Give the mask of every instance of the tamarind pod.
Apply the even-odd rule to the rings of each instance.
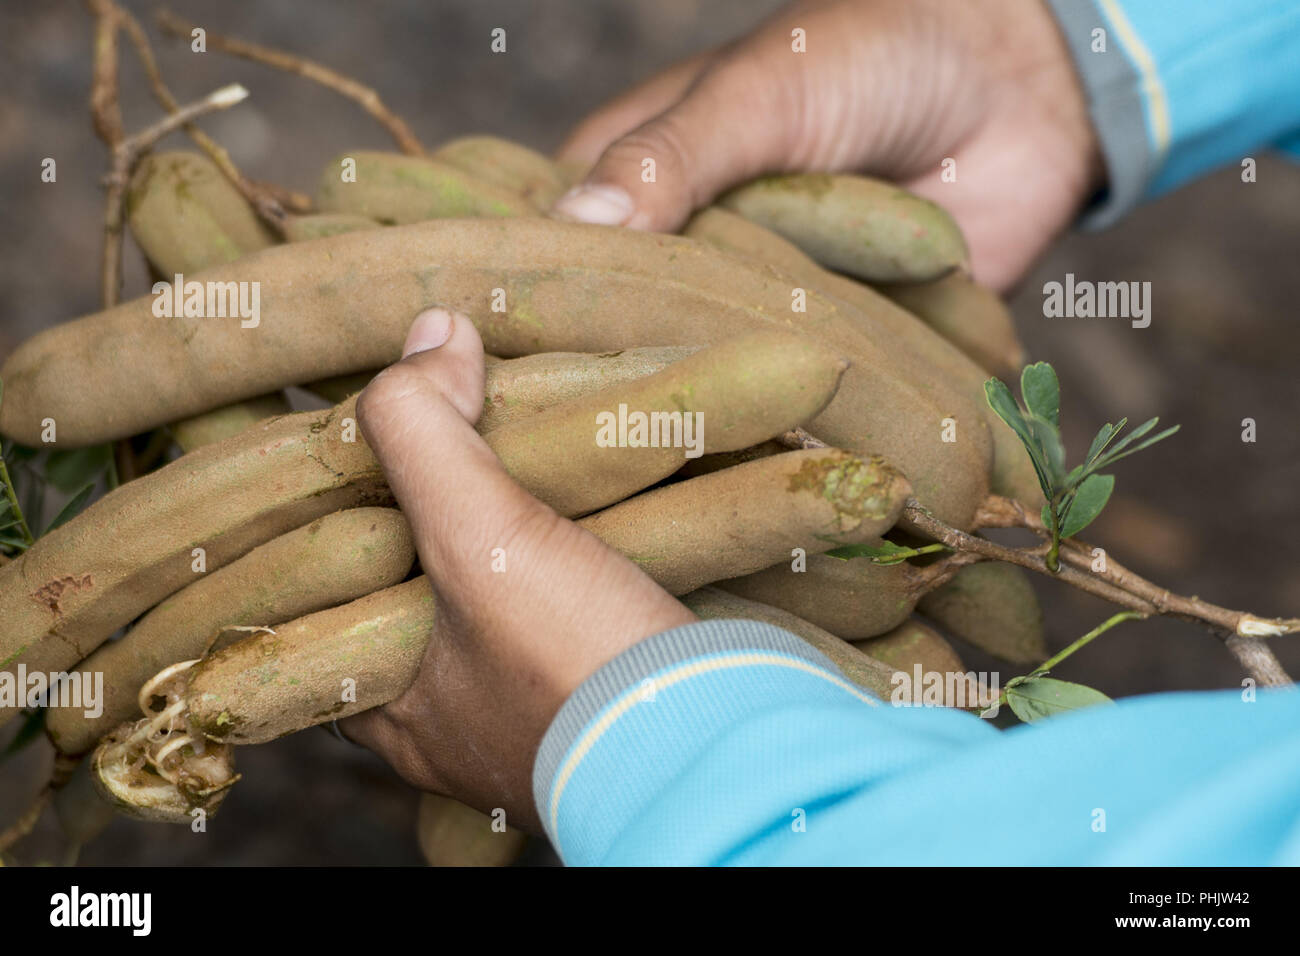
[[[290,413],[292,409],[287,397],[280,391],[219,408],[172,423],[168,426],[173,438],[184,452],[190,452],[202,446],[222,441],[265,419]]]
[[[716,586],[732,594],[769,604],[794,614],[843,639],[853,641],[884,634],[904,621],[916,606],[920,584],[917,569],[908,564],[878,565],[864,558],[844,560],[824,555],[809,555],[806,559],[806,571],[793,571],[790,560],[749,575],[717,582]]]
[[[148,297],[44,331],[18,347],[0,370],[7,387],[0,413],[0,432],[28,444],[38,443],[44,418],[56,419],[63,448],[98,443],[159,425],[160,414],[189,415],[283,386],[384,366],[397,360],[412,316],[434,302],[461,311],[477,324],[488,351],[504,358],[544,351],[604,352],[650,345],[707,345],[759,327],[801,332],[854,361],[838,396],[808,427],[829,444],[859,453],[880,454],[909,476],[920,502],[948,524],[967,528],[987,491],[988,464],[973,441],[942,442],[940,408],[892,373],[890,358],[835,303],[809,290],[805,313],[792,312],[792,279],[690,239],[535,218],[442,220],[348,234],[267,249],[230,266],[198,274],[194,281],[261,281],[260,325],[242,329],[237,318],[155,318]],[[495,301],[504,301],[506,312],[493,311]]]
[[[140,161],[126,191],[127,221],[132,234],[150,262],[167,278],[176,273],[190,274],[276,244],[276,237],[260,222],[253,208],[207,157],[197,153],[176,151],[150,154]]]
[[[918,684],[914,677],[918,666],[922,674],[944,674],[941,705],[946,707],[969,706],[976,702],[977,689],[970,687],[965,665],[954,648],[932,628],[912,617],[884,636],[853,642],[854,647],[898,672],[908,675],[908,681],[894,687],[900,698],[898,702],[924,703],[924,680]],[[954,679],[948,679],[948,675],[962,675]]]
[[[1026,362],[1026,353],[1017,333],[1013,318],[1000,296],[960,272],[932,282],[911,284],[888,284],[879,286],[879,291],[922,320],[967,355],[982,368],[1000,377],[1014,379]]]
[[[709,452],[735,450],[771,438],[815,417],[831,400],[848,363],[809,338],[776,331],[759,331],[721,342],[686,357],[647,377],[613,385],[487,432],[485,439],[514,479],[566,518],[584,514],[623,499],[674,473],[686,459],[690,441]],[[680,424],[664,443],[655,433],[654,444],[621,447],[616,422],[625,412],[676,418]]]
[[[259,632],[210,654],[191,669],[185,696],[190,726],[210,739],[235,744],[258,744],[313,725],[345,717],[389,702],[402,694],[414,680],[436,623],[435,599],[427,578],[422,576],[339,606],[301,617],[275,628],[275,633]],[[344,696],[345,680],[351,692]]]
[[[681,602],[702,619],[740,619],[758,621],[780,627],[796,635],[830,659],[849,680],[881,699],[889,699],[894,668],[866,655],[836,636],[786,611],[732,594],[714,587],[706,587],[681,597]]]
[[[348,213],[317,213],[290,217],[286,223],[284,229],[286,239],[291,242],[303,241],[351,232],[381,228],[381,224],[369,217]]]
[[[558,404],[616,384],[632,381],[660,371],[699,349],[686,346],[629,349],[596,355],[580,353],[542,353],[502,361],[487,368],[484,407],[476,428],[483,433]]]
[[[510,865],[520,856],[527,842],[527,834],[511,827],[495,830],[493,818],[451,798],[431,793],[421,793],[417,821],[417,833],[421,852],[430,867],[501,867]]]
[[[824,266],[871,281],[920,282],[936,279],[966,264],[968,255],[964,239],[954,221],[940,206],[888,183],[856,175],[803,173],[763,177],[722,195],[719,204],[782,235]]]
[[[194,580],[192,548],[204,548],[207,571],[214,571],[265,542],[341,508],[392,502],[380,467],[362,440],[347,441],[343,421],[356,416],[354,404],[270,419],[218,444],[205,446],[110,492],[0,569],[0,666],[9,671],[24,663],[29,672],[62,672],[85,658],[118,629]],[[17,708],[1,708],[0,724],[18,712]]]
[[[1010,564],[988,561],[962,567],[949,582],[921,597],[916,610],[939,625],[947,634],[975,646],[1007,662],[1024,665],[1037,664],[1047,657],[1043,616],[1036,594],[1023,570]]]
[[[385,225],[412,223],[431,219],[469,217],[504,217],[536,214],[536,208],[513,192],[491,185],[455,166],[427,158],[393,153],[359,150],[343,154],[326,167],[318,181],[314,205],[322,212],[361,215]],[[343,181],[341,162],[348,157],[355,160],[355,181]]]
[[[471,135],[457,138],[441,146],[431,154],[431,158],[455,167],[495,187],[520,195],[538,210],[547,210],[569,187],[568,181],[549,157],[512,141],[489,135]]]
[[[811,449],[774,456],[642,493],[581,520],[579,524],[627,556],[670,593],[683,594],[711,582],[760,570],[788,556],[794,547],[813,553],[878,537],[894,525],[912,488],[905,478],[881,459],[865,460],[834,449]]]
[[[47,711],[46,732],[63,754],[79,754],[93,747],[97,740],[121,722],[138,715],[137,693],[140,687],[169,664],[201,657],[212,639],[224,626],[273,625],[365,595],[400,582],[411,569],[415,555],[409,528],[399,511],[387,508],[355,508],[328,515],[270,541],[175,593],[144,616],[123,638],[100,647],[79,665],[78,671],[103,675],[102,714],[86,718],[83,708],[51,707]]]
[[[945,329],[919,312],[906,311],[910,302],[895,293],[909,293],[920,299],[942,299],[946,314],[959,318],[958,294],[935,295],[929,291],[962,284],[975,288],[980,299],[992,298],[993,302],[971,302],[972,310],[999,310],[1002,314],[1001,320],[987,320],[992,327],[999,321],[1009,327],[1012,338],[1016,332],[1000,299],[959,273],[930,284],[884,286],[890,298],[872,288],[823,268],[771,230],[717,206],[698,212],[686,226],[684,234],[760,261],[765,261],[866,315],[885,332],[884,342],[901,374],[910,382],[930,382],[949,389],[951,401],[958,398],[958,420],[976,422],[972,441],[991,442],[990,491],[1023,501],[1029,507],[1039,507],[1044,499],[1030,459],[1016,434],[992,411],[984,397],[984,382],[989,376],[957,339],[942,334]],[[1008,353],[1015,362],[1023,364],[1023,349],[1017,344],[1017,351]],[[1012,364],[1009,376],[1016,378],[1020,364]]]
[[[234,771],[232,747],[209,742],[200,753],[187,745],[183,754],[183,774],[178,785],[167,780],[147,766],[129,740],[145,720],[120,725],[108,734],[88,759],[93,784],[100,797],[119,812],[142,819],[156,822],[191,823],[193,810],[200,809],[209,817],[215,814],[230,788],[239,779]]]

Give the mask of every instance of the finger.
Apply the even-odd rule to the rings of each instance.
[[[798,92],[771,68],[764,57],[752,54],[730,57],[707,68],[677,103],[609,145],[583,183],[558,200],[553,210],[556,216],[591,223],[669,232],[678,230],[694,209],[706,204],[726,188],[770,170],[784,168],[793,138],[790,123],[800,114],[793,101]]]
[[[714,57],[713,51],[707,51],[674,64],[658,74],[618,96],[584,119],[571,133],[557,152],[557,160],[589,169],[613,141],[662,112],[678,101]]]

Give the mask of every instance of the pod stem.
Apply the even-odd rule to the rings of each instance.
[[[1112,616],[1034,669],[1029,676],[1036,677],[1045,675],[1063,661],[1101,635],[1124,621],[1135,619],[1144,619],[1149,615],[1136,611],[1122,611]],[[1009,687],[1004,687],[998,699],[998,706],[1006,705]]]
[[[1300,632],[1300,619],[1272,619],[1219,607],[1197,598],[1175,595],[1124,567],[1100,550],[1075,539],[1061,539],[1043,524],[1040,517],[1016,501],[998,496],[989,496],[977,512],[975,527],[1019,527],[1033,531],[1045,540],[1037,547],[1011,548],[960,530],[942,522],[913,498],[904,505],[903,515],[915,529],[972,560],[1002,560],[1054,578],[1143,616],[1164,615],[1199,623],[1218,635],[1250,676],[1263,686],[1286,686],[1293,682],[1262,638]],[[1049,556],[1057,559],[1056,571],[1049,564]]]

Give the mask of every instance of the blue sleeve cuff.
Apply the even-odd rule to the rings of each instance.
[[[1082,80],[1109,174],[1109,190],[1085,215],[1083,224],[1097,229],[1114,223],[1143,199],[1160,195],[1218,166],[1237,163],[1255,151],[1291,141],[1300,133],[1300,6],[1289,0],[1236,0],[1232,3],[1190,2],[1183,0],[1049,0]],[[1104,31],[1104,51],[1099,45],[1097,30]]]

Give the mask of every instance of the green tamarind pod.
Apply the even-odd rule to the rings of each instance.
[[[995,375],[1014,380],[1026,363],[1025,349],[1018,336],[1011,313],[998,295],[962,273],[955,273],[941,279],[926,283],[881,285],[878,290],[922,320],[967,355],[982,368]]]
[[[1042,609],[1027,576],[1021,568],[1001,562],[987,561],[962,567],[949,582],[921,597],[917,610],[938,625],[947,633],[1010,663],[1025,665],[1038,664],[1047,657]]]
[[[718,203],[780,234],[823,265],[872,282],[925,282],[944,276],[967,262],[967,248],[957,225],[941,207],[893,185],[861,176],[805,173],[767,176],[730,191]]]
[[[810,555],[806,559],[806,570],[793,570],[795,562],[787,561],[750,575],[717,582],[717,587],[739,596],[769,604],[794,614],[846,640],[859,640],[884,634],[908,618],[916,604],[924,584],[920,570],[908,564],[878,565],[865,558],[846,560],[824,555]]]
[[[492,186],[520,195],[538,210],[547,210],[569,187],[569,183],[549,157],[509,140],[487,135],[471,135],[457,138],[443,145],[431,154],[431,158],[458,168]]]
[[[714,587],[706,587],[681,597],[681,602],[702,619],[740,619],[758,621],[780,627],[794,634],[828,657],[849,680],[881,699],[889,699],[893,668],[857,650],[853,646],[830,633],[786,611],[732,594]]]
[[[671,594],[684,594],[710,582],[763,569],[798,548],[814,553],[876,538],[894,525],[912,488],[905,478],[881,459],[865,460],[834,449],[811,449],[772,456],[639,494],[578,522],[615,549],[627,555]]]
[[[319,213],[291,217],[285,225],[285,235],[287,240],[291,242],[303,241],[358,231],[381,228],[380,223],[366,216],[348,213]]]
[[[293,409],[283,392],[275,392],[232,405],[226,406],[172,423],[168,426],[173,438],[184,452],[190,452],[201,447],[222,441],[265,419],[290,413]]]
[[[269,626],[351,600],[402,581],[414,562],[414,547],[406,521],[398,511],[388,508],[357,508],[336,512],[265,543],[228,565],[199,578],[149,611],[122,639],[103,645],[78,666],[77,671],[103,675],[104,691],[100,716],[86,717],[82,708],[50,707],[45,729],[62,753],[77,754],[91,749],[98,739],[122,722],[138,715],[137,692],[152,677],[171,664],[202,657],[214,637],[226,627]]]
[[[420,800],[417,824],[419,846],[428,865],[435,867],[506,867],[518,858],[527,843],[527,834],[510,827],[501,828],[494,818],[451,798],[431,793],[422,793]]]
[[[454,166],[427,158],[373,151],[358,150],[343,154],[327,165],[319,180],[315,200],[317,208],[323,212],[361,215],[386,225],[411,223],[442,218],[518,216],[536,214],[534,207],[515,193],[490,185]],[[355,163],[354,177],[352,167],[346,165],[349,159]]]
[[[666,346],[629,349],[599,354],[564,352],[548,352],[501,361],[487,366],[484,409],[476,427],[484,433],[569,400],[583,396],[610,386],[639,379],[658,372],[699,349],[692,346]]]

